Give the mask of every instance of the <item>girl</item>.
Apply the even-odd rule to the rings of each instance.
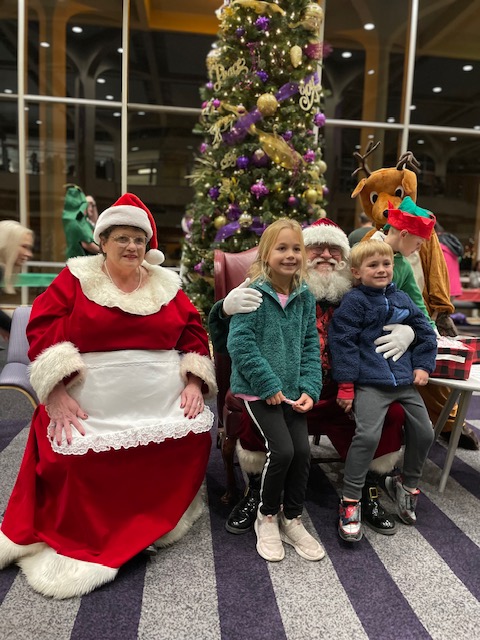
[[[315,300],[304,281],[306,258],[301,227],[296,221],[284,218],[276,221],[267,228],[261,237],[256,258],[249,272],[253,287],[263,293],[263,302],[254,313],[234,315],[231,321],[227,346],[232,360],[231,389],[236,396],[243,399],[248,413],[264,438],[268,454],[262,476],[261,500],[254,528],[257,536],[257,552],[268,561],[281,561],[285,556],[282,540],[293,546],[299,555],[308,560],[319,560],[325,556],[322,546],[304,528],[301,517],[309,472],[310,452],[305,414],[319,398],[322,375],[319,343],[315,317]],[[280,511],[283,492],[283,512]]]

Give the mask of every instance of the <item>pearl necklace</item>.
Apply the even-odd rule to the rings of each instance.
[[[106,260],[103,265],[107,276],[113,285],[123,294],[127,295],[133,293],[134,293],[139,289],[142,282],[142,275],[141,268],[137,267],[139,275],[139,280],[138,284],[134,290],[130,292],[126,292],[120,289],[115,283],[112,278],[107,267]]]

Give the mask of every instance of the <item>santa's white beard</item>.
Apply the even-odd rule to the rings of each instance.
[[[350,290],[352,286],[352,279],[350,270],[348,267],[337,264],[336,267],[341,269],[325,272],[320,272],[315,269],[315,263],[308,263],[307,283],[316,300],[325,300],[332,303],[338,303],[346,292]]]

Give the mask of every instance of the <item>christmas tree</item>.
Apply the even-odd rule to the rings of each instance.
[[[220,22],[218,39],[207,58],[208,83],[201,89],[202,112],[196,131],[203,136],[190,179],[195,189],[195,197],[182,222],[185,235],[182,259],[182,275],[187,293],[199,310],[207,315],[213,303],[213,252],[215,248],[234,254],[257,245],[264,228],[280,217],[291,217],[305,225],[325,215],[325,198],[328,192],[323,175],[326,169],[321,153],[322,141],[320,133],[325,121],[321,108],[322,90],[318,71],[322,53],[322,43],[319,35],[324,13],[319,5],[307,0],[277,0],[273,2],[254,0],[232,0],[223,4],[216,14]]]

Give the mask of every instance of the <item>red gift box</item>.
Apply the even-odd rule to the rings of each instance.
[[[473,364],[480,364],[480,337],[476,336],[459,335],[456,339],[469,346],[474,352],[473,360]]]
[[[437,338],[437,349],[436,366],[435,371],[430,375],[433,377],[447,378],[461,380],[466,380],[469,376],[475,353],[473,349],[462,341],[444,337]]]

